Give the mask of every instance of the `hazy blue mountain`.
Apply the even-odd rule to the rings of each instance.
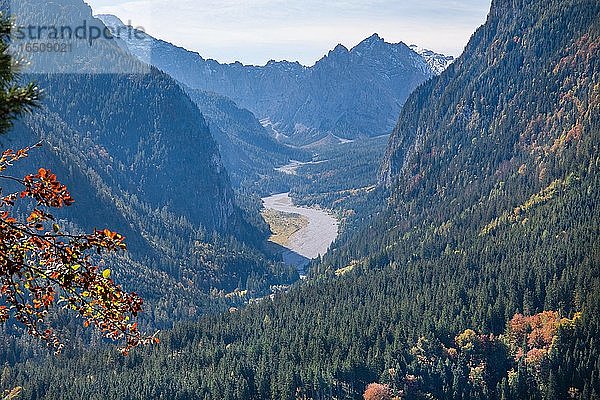
[[[190,88],[218,93],[235,101],[238,105],[251,111],[279,138],[298,144],[307,144],[321,139],[331,134],[348,139],[364,136],[377,136],[391,132],[396,122],[396,116],[410,93],[419,85],[436,74],[440,68],[429,64],[427,59],[413,51],[403,43],[390,44],[375,34],[351,49],[339,45],[311,67],[305,67],[296,62],[280,61],[270,61],[264,66],[247,66],[240,63],[223,64],[144,34],[144,40],[131,40],[127,37],[123,38],[125,46],[140,58],[148,58],[153,65],[166,72]],[[100,16],[113,29],[123,25],[115,16]]]

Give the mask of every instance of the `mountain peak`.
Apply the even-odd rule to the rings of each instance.
[[[377,33],[374,33],[374,34],[360,42],[356,47],[356,48],[367,47],[365,46],[370,46],[377,43],[385,43],[384,39],[380,37]]]
[[[348,53],[349,51],[344,45],[340,44],[338,44],[334,49],[330,51],[330,55],[332,53]]]
[[[380,37],[377,33],[375,33],[363,41],[367,42],[365,41],[373,42],[380,41],[384,41],[384,39]]]
[[[369,52],[373,50],[379,50],[388,47],[405,47],[404,43],[400,42],[395,44],[386,42],[384,38],[380,37],[377,33],[375,33],[362,41],[354,47],[352,48],[351,52],[358,52],[358,54],[362,54],[364,52]]]

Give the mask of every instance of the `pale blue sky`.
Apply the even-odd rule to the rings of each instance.
[[[198,52],[203,56],[225,62],[241,61],[246,64],[265,64],[269,59],[299,61],[306,65],[311,65],[339,43],[351,47],[376,32],[387,41],[414,44],[451,55],[459,55],[475,29],[485,22],[491,0],[261,0],[86,0],[92,7],[95,13],[112,13],[135,26],[142,26],[149,34]]]

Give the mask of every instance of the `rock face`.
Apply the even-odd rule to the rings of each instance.
[[[415,45],[410,45],[409,47],[418,54],[422,56],[436,74],[438,75],[447,69],[450,64],[454,62],[455,58],[452,56],[447,56],[443,54],[437,53],[431,50],[425,49],[419,46]]]
[[[395,117],[410,93],[420,84],[432,76],[433,72],[424,60],[402,43],[396,44],[388,44],[376,34],[349,50],[340,45],[306,71],[296,91],[291,93],[292,104],[284,102],[276,108],[267,111],[280,130],[307,140],[318,140],[330,134],[346,139],[353,139],[363,136],[376,136],[388,133],[395,122]]]
[[[190,88],[217,93],[232,99],[240,106],[251,111],[261,120],[266,121],[283,138],[287,137],[293,144],[307,144],[331,135],[349,139],[387,134],[393,129],[397,115],[408,96],[416,87],[439,72],[442,55],[420,56],[403,43],[391,44],[374,34],[350,50],[339,44],[312,67],[305,67],[296,62],[280,61],[271,61],[264,66],[246,66],[239,63],[221,64],[216,61],[203,59],[200,55],[146,35],[143,41],[125,40],[125,45],[141,59],[148,57],[153,65],[166,72]],[[114,29],[122,24],[116,17],[100,15],[106,24]],[[439,64],[430,65],[430,59]]]

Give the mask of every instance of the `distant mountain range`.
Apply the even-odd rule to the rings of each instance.
[[[241,107],[250,110],[271,130],[273,135],[281,140],[302,145],[318,141],[330,135],[345,139],[375,136],[390,133],[396,122],[396,116],[409,95],[419,85],[442,71],[454,59],[428,50],[412,49],[403,43],[389,44],[376,34],[366,39],[350,50],[339,44],[312,67],[303,66],[297,62],[271,61],[264,66],[247,66],[240,63],[223,64],[142,33],[143,39],[122,38],[129,51],[165,72],[192,89],[217,93],[231,99]],[[124,25],[117,17],[110,15],[99,15],[105,24],[114,31]]]

